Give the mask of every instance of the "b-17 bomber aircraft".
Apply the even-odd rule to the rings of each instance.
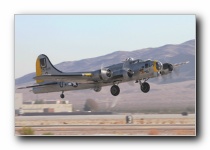
[[[184,62],[176,64],[164,63],[163,64],[159,61],[155,60],[148,60],[144,61],[140,59],[127,58],[126,60],[121,63],[112,65],[111,66],[103,67],[99,69],[94,71],[80,72],[63,72],[55,68],[52,64],[47,56],[42,54],[37,57],[36,63],[36,77],[33,78],[37,81],[35,85],[18,88],[18,89],[31,88],[35,94],[42,93],[57,92],[61,92],[60,98],[64,98],[64,91],[87,89],[92,89],[96,92],[100,92],[102,87],[112,85],[110,89],[111,95],[115,96],[119,95],[120,91],[118,84],[120,83],[134,81],[135,83],[139,83],[141,91],[145,93],[149,92],[150,88],[150,84],[146,82],[149,78],[153,78],[157,77],[161,75],[166,75],[172,72],[175,68],[187,63],[189,62]]]

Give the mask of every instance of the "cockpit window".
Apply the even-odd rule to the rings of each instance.
[[[125,60],[126,61],[133,61],[134,59],[130,57]]]
[[[148,68],[148,64],[146,62],[145,67],[146,68]]]
[[[145,63],[145,68],[151,67],[153,62],[151,60],[147,60]]]
[[[139,62],[139,60],[136,60],[131,62],[133,63],[131,64],[135,64]]]

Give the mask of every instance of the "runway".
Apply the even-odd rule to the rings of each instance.
[[[196,129],[195,122],[195,115],[182,116],[178,114],[174,114],[150,115],[132,115],[134,121],[130,124],[126,124],[125,117],[127,116],[123,114],[117,115],[103,115],[91,116],[93,115],[87,116],[53,116],[36,116],[32,117],[22,116],[15,118],[15,131],[16,135],[20,135],[19,131],[22,127],[26,126],[31,128],[35,131],[35,135],[42,135],[45,133],[50,133],[53,135],[57,136],[61,135],[66,136],[181,136],[179,135],[195,136],[196,134],[195,127]]]

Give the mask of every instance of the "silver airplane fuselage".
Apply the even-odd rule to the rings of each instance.
[[[63,81],[56,82],[52,85],[43,86],[37,87],[33,87],[33,91],[35,94],[40,93],[56,92],[63,91],[61,92],[73,90],[90,89],[94,89],[97,93],[102,88],[100,87],[113,85],[125,82],[142,80],[150,78],[157,77],[162,64],[160,62],[156,61],[149,60],[143,61],[139,59],[135,60],[129,60],[129,59],[122,63],[116,64],[94,71],[88,72],[91,75],[85,75],[81,78],[76,77],[78,76],[72,77],[69,80],[69,81],[65,79],[64,83]],[[77,72],[74,74],[84,74],[84,72]],[[69,73],[64,73],[62,74],[68,76]]]
[[[146,82],[149,78],[153,78],[162,75],[166,75],[172,72],[176,68],[185,64],[189,63],[189,61],[175,64],[166,63],[162,64],[161,62],[154,60],[148,60],[144,61],[139,59],[135,60],[132,58],[128,58],[124,61],[122,63],[116,64],[99,69],[94,71],[80,72],[63,72],[54,67],[47,56],[42,54],[37,57],[36,63],[36,76],[33,78],[36,80],[36,84],[31,86],[21,87],[17,89],[33,88],[31,89],[35,94],[40,93],[58,92],[62,92],[60,96],[62,98],[64,98],[64,91],[77,90],[88,89],[92,89],[96,92],[99,92],[103,86],[107,86],[111,85],[110,91],[113,96],[119,95],[120,89],[118,85],[120,83],[133,81],[140,84],[140,88],[143,93],[147,93],[150,89],[150,85]]]

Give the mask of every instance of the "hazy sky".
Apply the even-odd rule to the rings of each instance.
[[[128,51],[151,47],[158,47],[167,44],[179,44],[188,40],[195,39],[195,15],[15,15],[15,79],[29,73],[35,72],[35,65],[36,59],[39,54],[46,54],[54,65],[55,64],[65,61],[71,61],[100,56],[119,50]]]

